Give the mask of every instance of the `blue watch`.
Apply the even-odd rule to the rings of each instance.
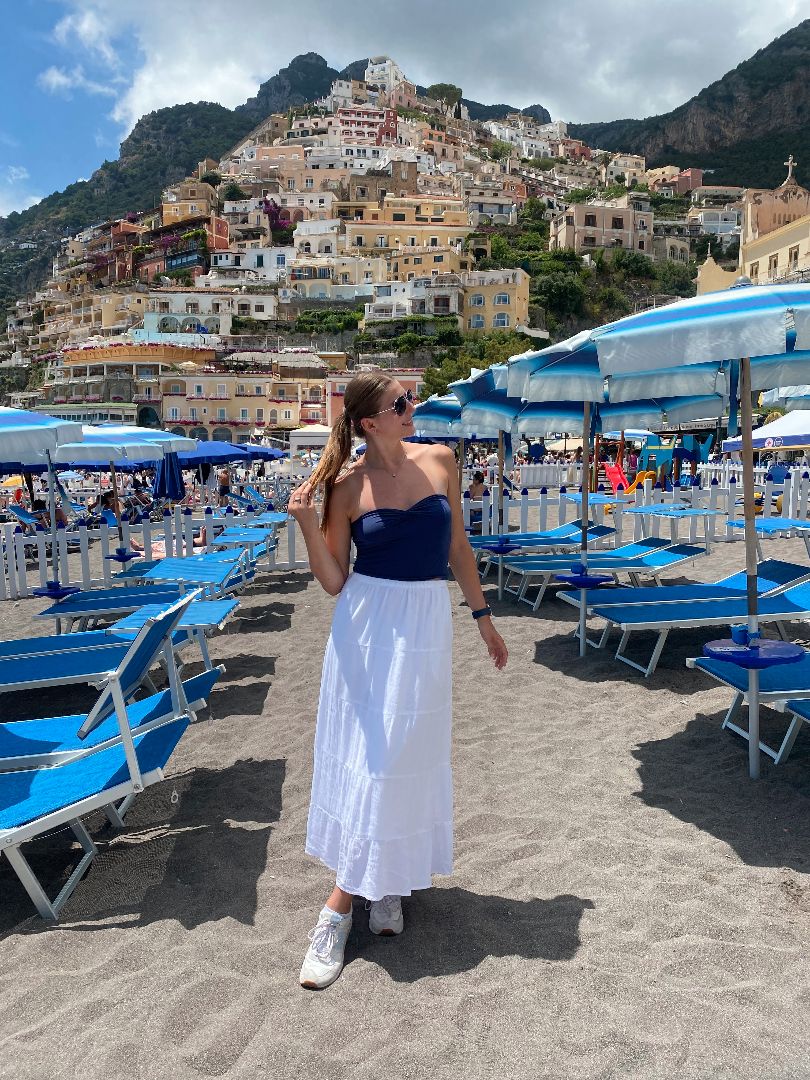
[[[492,615],[492,611],[491,607],[487,606],[471,612],[473,619],[477,620],[483,617]]]

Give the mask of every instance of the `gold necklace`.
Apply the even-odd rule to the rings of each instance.
[[[391,470],[384,466],[372,466],[375,468],[385,471],[394,478],[397,477],[402,467],[408,459],[407,453],[404,453],[400,463],[397,467],[396,472],[391,472]]]

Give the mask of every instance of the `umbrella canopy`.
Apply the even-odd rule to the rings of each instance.
[[[802,449],[810,447],[810,410],[795,410],[755,430],[752,435],[752,445],[754,449]],[[727,452],[741,451],[742,446],[742,437],[725,440],[722,444],[722,451]]]
[[[195,468],[202,464],[224,464],[242,461],[246,462],[251,460],[250,452],[245,448],[231,443],[215,441],[197,443],[192,450],[177,454],[181,468]]]
[[[23,463],[38,463],[38,454],[55,450],[62,442],[75,441],[82,439],[82,429],[80,424],[25,410],[0,407],[0,459]]]
[[[281,459],[284,455],[284,452],[275,448],[260,446],[252,444],[244,444],[242,448],[247,451],[253,460],[257,460],[272,461]]]
[[[86,443],[99,443],[120,445],[134,443],[141,445],[147,444],[147,453],[156,445],[160,445],[167,452],[193,451],[196,447],[196,440],[155,429],[120,425],[102,425],[94,426],[86,425],[82,430],[81,440]],[[163,454],[155,454],[152,460],[157,461]]]
[[[186,491],[177,454],[170,452],[164,455],[157,465],[153,486],[153,496],[157,499],[166,499],[179,502],[185,495]]]

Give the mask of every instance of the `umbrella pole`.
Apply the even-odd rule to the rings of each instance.
[[[46,452],[47,461],[49,499],[49,508],[51,539],[51,548],[53,571],[53,580],[58,583],[59,581],[59,570],[57,537],[54,475],[50,452]]]
[[[617,464],[619,468],[623,470],[623,464],[625,449],[625,432],[623,429],[620,433],[620,437],[617,455]]]
[[[590,457],[590,402],[585,400],[583,408],[583,440],[582,473],[581,524],[581,561],[583,568],[580,573],[587,575],[587,538],[589,511]],[[579,639],[579,657],[585,657],[587,648],[586,629],[586,609],[587,591],[584,587],[580,592]]]
[[[463,495],[464,483],[464,469],[465,441],[463,437],[459,439],[458,448],[458,465],[459,487]]]
[[[498,486],[496,497],[497,516],[496,521],[497,526],[496,530],[497,534],[503,531],[502,509],[504,461],[504,432],[499,430],[498,437]],[[498,601],[503,599],[503,554],[498,556]]]
[[[746,357],[740,360],[740,377],[739,381],[744,509],[744,526],[746,569],[747,624],[749,641],[758,637],[757,542],[755,522],[754,471],[752,432],[752,415],[750,359]],[[759,779],[760,774],[759,723],[759,674],[755,668],[750,668],[748,674],[749,687],[748,706],[749,776],[753,779]]]
[[[116,471],[114,463],[110,460],[110,474],[112,487],[114,512],[118,523],[118,530],[119,542],[123,543],[123,532],[121,524],[121,511],[118,496]]]

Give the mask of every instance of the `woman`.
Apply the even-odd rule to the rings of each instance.
[[[464,533],[457,470],[452,452],[445,447],[402,443],[413,430],[411,397],[396,380],[378,372],[356,375],[347,387],[343,408],[316,471],[292,495],[288,509],[301,526],[312,571],[327,592],[338,597],[324,661],[315,744],[315,760],[306,849],[336,873],[336,884],[319,916],[299,977],[303,987],[324,988],[339,976],[351,923],[353,895],[363,895],[370,903],[370,929],[377,934],[398,934],[404,929],[400,897],[430,886],[432,874],[452,871],[452,781],[450,771],[451,679],[451,619],[446,577],[449,562],[496,667],[504,668],[508,653],[484,599],[472,551]],[[353,433],[367,443],[365,456],[341,475],[350,455]],[[313,494],[323,487],[323,516],[319,525]],[[351,540],[358,551],[353,574],[348,573]]]

